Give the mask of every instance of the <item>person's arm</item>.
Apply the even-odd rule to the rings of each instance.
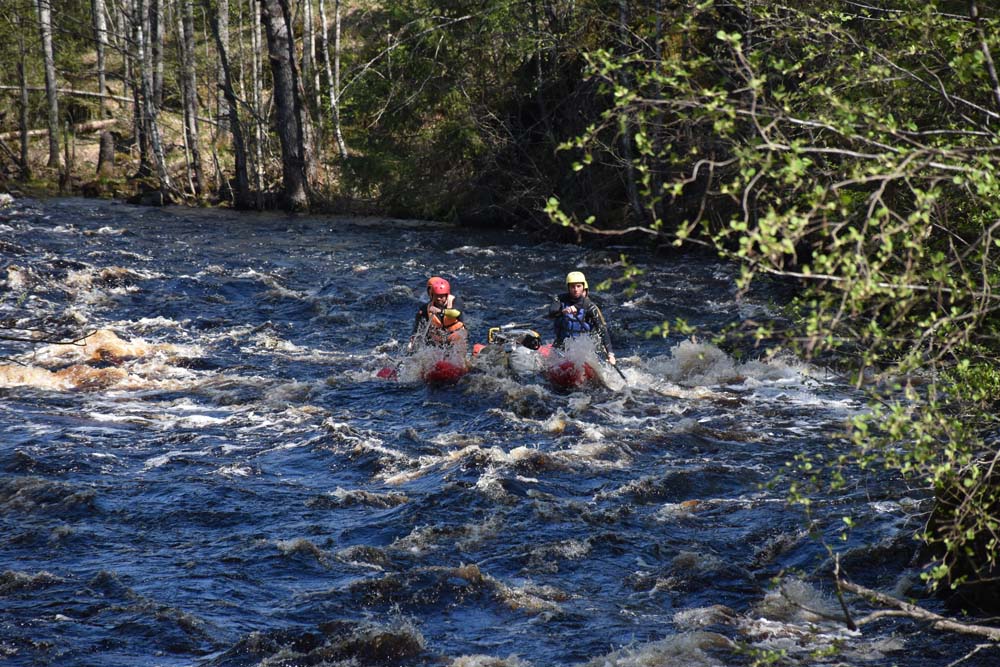
[[[558,297],[554,297],[550,303],[546,314],[546,318],[550,319],[554,319],[560,316],[562,312],[563,307],[561,302]]]
[[[423,322],[428,319],[428,315],[426,311],[426,305],[422,305],[417,311],[414,320],[411,337],[417,334],[418,330],[420,329]]]
[[[456,296],[452,301],[451,307],[444,310],[442,314],[447,318],[451,320],[456,320],[464,322],[463,318],[464,310],[464,303]],[[448,312],[453,311],[455,312]]]
[[[428,318],[425,310],[425,306],[421,306],[416,313],[410,338],[407,347],[407,352],[412,352],[416,343],[418,331],[419,331],[422,325]]]
[[[607,325],[602,313],[597,305],[588,300],[587,309],[587,317],[591,322],[592,327],[596,332],[605,350],[608,360],[611,365],[615,365],[616,359],[613,350]]]
[[[463,337],[467,339],[468,333],[465,323],[463,319],[462,303],[457,298],[453,298],[451,303],[451,307],[443,309],[441,313],[441,319],[444,326],[450,332],[448,336],[448,341],[453,342]]]

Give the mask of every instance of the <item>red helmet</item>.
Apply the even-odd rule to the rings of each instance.
[[[433,296],[442,295],[450,295],[450,285],[448,281],[440,277],[435,276],[430,278],[427,283],[427,289],[429,294]]]

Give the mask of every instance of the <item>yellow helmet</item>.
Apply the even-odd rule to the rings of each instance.
[[[585,276],[582,272],[578,271],[574,271],[567,274],[566,279],[566,284],[569,285],[575,283],[582,283],[585,289],[589,290],[589,286],[587,280]]]

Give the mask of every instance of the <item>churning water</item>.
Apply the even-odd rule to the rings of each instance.
[[[768,484],[796,454],[826,451],[846,418],[865,408],[862,399],[837,377],[792,359],[766,360],[752,349],[738,359],[709,344],[679,337],[646,338],[651,327],[680,316],[712,332],[733,321],[768,317],[772,293],[736,300],[732,267],[702,258],[654,258],[629,250],[629,261],[645,271],[633,294],[617,287],[592,293],[609,319],[625,381],[605,368],[606,384],[570,393],[553,391],[540,379],[481,365],[453,386],[429,387],[403,372],[395,382],[377,377],[380,369],[400,362],[427,276],[441,273],[464,299],[473,341],[483,341],[490,326],[520,322],[550,336],[541,314],[568,270],[580,267],[593,285],[621,274],[620,248],[586,249],[449,225],[391,220],[244,214],[216,210],[144,209],[104,201],[18,201],[0,212],[0,318],[10,337],[49,333],[46,343],[0,340],[0,654],[5,665],[454,665],[746,665],[781,650],[786,664],[946,665],[974,649],[975,642],[930,633],[892,618],[849,632],[830,592],[828,555],[817,535],[842,551],[845,574],[868,585],[903,593],[910,570],[919,501],[878,479],[858,479],[843,496],[819,499],[809,517],[784,502],[785,486]],[[961,665],[992,664],[996,652],[980,651]],[[843,516],[854,516],[861,525],[842,543]]]

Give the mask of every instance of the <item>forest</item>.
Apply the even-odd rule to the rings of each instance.
[[[291,210],[355,208],[385,211],[402,216],[476,221],[547,220],[542,206],[552,192],[584,197],[591,203],[621,199],[623,194],[572,175],[572,157],[557,150],[607,109],[608,91],[585,73],[587,50],[600,48],[609,29],[630,31],[628,4],[557,2],[264,2],[150,0],[146,2],[21,2],[5,3],[0,22],[6,35],[0,56],[9,75],[0,91],[4,178],[70,192],[133,197],[146,201],[225,202],[239,208],[285,207]],[[623,201],[607,201],[608,214],[617,215]]]
[[[0,187],[10,190],[124,198],[140,202],[377,214],[482,225],[511,225],[584,243],[609,239],[652,244],[665,254],[707,249],[739,264],[743,290],[763,280],[788,282],[796,293],[778,321],[751,321],[716,335],[721,344],[746,350],[782,349],[849,374],[870,397],[870,411],[847,425],[828,453],[789,462],[792,500],[808,508],[811,488],[837,489],[847,468],[887,470],[935,495],[937,503],[915,538],[928,562],[925,578],[968,610],[995,608],[1000,551],[1000,480],[996,409],[1000,380],[1000,121],[1000,7],[976,0],[393,0],[6,0],[0,10]],[[686,328],[668,321],[653,336]]]

